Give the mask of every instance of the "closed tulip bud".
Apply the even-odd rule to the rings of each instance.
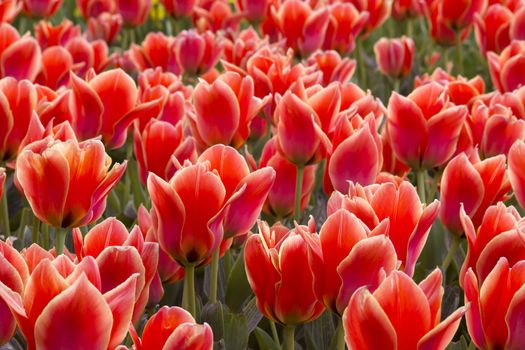
[[[238,73],[228,72],[220,76],[211,85],[202,80],[196,87],[193,94],[193,104],[195,108],[195,113],[190,114],[190,123],[194,135],[202,148],[220,143],[238,148],[242,146],[250,135],[250,126],[252,121],[258,114],[267,102],[269,102],[269,97],[262,100],[254,96],[254,86],[253,79],[248,76],[243,78]]]
[[[22,8],[22,4],[17,0],[5,0],[0,3],[0,23],[11,23],[19,13],[20,12]]]
[[[12,247],[10,243],[6,242],[0,241],[0,262],[1,266],[0,277],[0,282],[2,283],[16,293],[23,293],[25,285],[29,276],[29,272],[26,264],[22,256]],[[7,343],[15,334],[17,323],[8,305],[0,296],[0,323],[3,327],[0,327],[0,345]],[[2,170],[0,170],[0,183],[3,183],[2,176]]]
[[[142,25],[146,21],[152,5],[152,0],[116,0],[116,10],[122,17],[123,21],[125,25],[130,27],[134,27]]]
[[[116,1],[98,0],[76,0],[77,7],[79,8],[82,15],[85,19],[87,19],[98,16],[102,13],[106,12],[110,13],[114,13],[116,9]]]
[[[0,77],[12,77],[18,80],[28,79],[33,82],[41,68],[41,50],[36,40],[29,36],[20,37],[16,29],[7,23],[2,23],[0,26],[0,36],[4,42],[0,48]]]
[[[416,88],[409,96],[405,97],[394,92],[389,100],[387,124],[390,139],[396,156],[402,161],[414,169],[427,169],[442,165],[447,162],[456,150],[458,139],[468,112],[466,106],[454,106],[448,100],[445,88],[433,82]]]
[[[505,257],[500,257],[494,267],[484,279],[477,278],[475,273],[470,268],[466,273],[463,285],[465,301],[471,303],[471,307],[466,314],[467,328],[473,342],[477,348],[485,350],[492,349],[522,349],[525,345],[525,340],[523,336],[521,319],[524,312],[525,279],[524,275],[525,263],[522,259],[516,260],[509,260]],[[523,241],[522,233],[520,233],[519,241]],[[520,249],[524,250],[522,245]]]
[[[412,276],[419,257],[425,244],[432,225],[439,212],[439,201],[435,200],[429,205],[422,204],[413,185],[406,181],[402,181],[398,184],[389,182],[378,185],[371,185],[364,187],[351,183],[348,190],[348,195],[344,196],[338,192],[334,192],[328,201],[326,214],[330,215],[342,208],[356,215],[367,227],[367,231],[377,231],[385,220],[389,220],[388,231],[386,232],[396,251],[397,259],[401,261],[401,266],[408,275]]]
[[[391,39],[382,38],[375,43],[374,48],[375,55],[378,68],[383,74],[397,79],[405,77],[411,73],[414,56],[415,46],[413,40],[404,36],[403,37]]]
[[[217,63],[222,53],[224,44],[211,32],[207,31],[204,33],[200,34],[193,30],[184,31],[178,34],[172,47],[173,52],[176,62],[177,67],[172,72],[179,74],[183,73],[191,76],[203,74],[212,69]]]
[[[421,17],[424,13],[424,5],[420,1],[416,0],[394,0],[392,4],[392,9],[391,13],[393,18],[397,20],[411,19],[412,18]]]
[[[189,312],[179,307],[174,306],[172,307],[164,306],[147,321],[144,327],[141,340],[139,344],[135,344],[136,350],[156,350],[169,349],[192,350],[210,350],[213,346],[213,335],[211,327],[206,322],[202,325],[196,323],[194,319]]]
[[[446,167],[441,178],[440,192],[441,196],[441,205],[440,218],[444,226],[453,233],[459,235],[463,234],[460,218],[460,205],[462,204],[467,215],[471,217],[475,227],[478,227],[482,219],[486,209],[491,205],[508,198],[507,195],[511,187],[505,170],[505,155],[500,155],[493,157],[474,163],[470,161],[464,153],[462,153],[452,159]]]
[[[90,349],[115,349],[125,338],[131,321],[138,275],[134,274],[126,280],[111,287],[105,292],[101,291],[101,273],[94,258],[87,257],[76,265],[64,255],[53,261],[46,258],[39,262],[28,279],[22,294],[0,282],[0,297],[11,309],[24,336],[29,350],[70,348],[74,342]]]
[[[314,232],[297,233],[299,229],[308,230],[308,228],[298,228],[290,231],[283,227],[274,227],[270,228],[266,222],[259,222],[259,233],[249,237],[245,247],[244,260],[249,283],[256,296],[258,308],[262,314],[271,320],[289,326],[293,326],[314,320],[323,312],[324,308],[315,295],[314,286],[314,278],[312,262],[313,253],[302,235],[315,236]]]
[[[402,272],[394,271],[372,292],[365,287],[361,288],[354,293],[344,313],[343,320],[346,343],[350,349],[444,349],[451,341],[459,326],[460,322],[468,307],[461,307],[441,322],[441,303],[444,292],[442,285],[442,276],[440,270],[436,269],[418,285],[409,276]]]
[[[89,40],[93,41],[99,39],[103,40],[109,44],[113,43],[119,34],[120,32],[123,20],[121,14],[112,14],[105,12],[95,17],[90,17],[88,20],[87,36]]]
[[[48,18],[53,16],[59,9],[62,4],[62,0],[23,0],[23,10],[25,14],[31,17],[44,18]]]
[[[188,17],[192,15],[198,2],[197,0],[160,0],[166,9],[167,12],[172,15],[176,18],[183,17]]]
[[[276,174],[274,183],[268,195],[268,197],[263,209],[265,213],[278,218],[284,218],[290,216],[294,210],[294,202],[297,167],[284,158],[277,150],[274,137],[266,143],[263,149],[259,165],[262,167],[268,166],[273,168]],[[303,211],[307,206],[314,188],[315,181],[316,165],[305,166],[300,198],[300,207]]]
[[[121,69],[114,69],[102,73],[87,81],[81,79],[74,74],[70,76],[73,93],[71,97],[71,111],[74,121],[73,125],[79,139],[86,139],[102,135],[103,142],[111,148],[119,148],[125,143],[128,126],[136,119],[150,119],[156,117],[161,111],[163,99],[159,99],[150,102],[137,105],[138,93],[134,80]],[[118,104],[114,103],[115,99],[119,100]]]
[[[353,51],[358,36],[364,28],[369,17],[369,13],[365,11],[361,12],[351,3],[335,3],[329,7],[330,15],[330,20],[328,25],[322,48],[325,50],[334,50],[342,55],[346,55]]]
[[[486,53],[491,51],[499,54],[503,49],[509,45],[511,40],[509,32],[513,17],[512,11],[508,8],[500,4],[493,4],[488,7],[486,12],[475,21],[475,27],[476,41],[481,52],[484,56]]]
[[[488,52],[487,57],[491,79],[494,85],[500,92],[510,92],[522,86],[525,82],[522,72],[525,72],[525,41],[519,41],[515,40],[500,53],[499,55],[493,52]]]
[[[122,176],[126,168],[126,163],[115,164],[110,171],[112,160],[105,152],[103,144],[97,140],[90,140],[79,143],[75,140],[59,141],[49,137],[40,141],[35,142],[26,147],[17,159],[16,168],[16,177],[20,188],[30,204],[33,211],[38,218],[51,226],[67,228],[83,226],[99,219],[105,208],[107,195],[116,185]]]
[[[245,18],[252,22],[258,22],[264,19],[264,18],[268,12],[269,7],[271,3],[271,0],[238,0],[237,3],[241,12]]]

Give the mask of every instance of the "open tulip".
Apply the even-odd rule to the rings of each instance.
[[[411,94],[406,97],[394,92],[389,100],[387,125],[390,138],[394,152],[399,159],[414,169],[427,169],[445,164],[455,152],[459,136],[467,114],[467,108],[463,106],[454,106],[449,102],[444,88],[437,83],[431,82],[415,89]]]
[[[507,198],[507,193],[511,188],[505,169],[506,160],[504,155],[500,155],[473,163],[468,158],[463,152],[451,160],[444,170],[441,180],[440,191],[441,197],[441,205],[440,218],[443,224],[448,230],[457,235],[461,235],[463,232],[460,219],[460,207],[462,203],[467,215],[471,217],[475,226],[478,227],[486,210],[489,206]]]
[[[346,342],[350,349],[403,349],[410,350],[421,349],[444,350],[451,341],[459,326],[460,322],[468,307],[461,307],[441,322],[441,302],[444,292],[441,271],[436,269],[418,285],[407,275],[402,272],[394,271],[385,279],[372,294],[365,286],[354,293],[344,314],[343,319]]]
[[[313,253],[302,235],[316,235],[305,228],[308,232],[300,234],[295,230],[290,231],[283,226],[269,227],[266,222],[259,222],[259,233],[249,237],[245,247],[244,260],[249,283],[257,298],[257,305],[262,314],[271,320],[289,326],[293,326],[311,321],[316,318],[323,312],[324,308],[320,301],[316,297],[314,289],[314,276],[311,261]]]
[[[43,349],[55,349],[72,348],[73,343],[87,349],[115,349],[125,338],[131,321],[138,275],[133,275],[123,282],[115,285],[106,292],[101,292],[100,271],[94,259],[89,257],[75,265],[63,254],[60,259],[53,260],[43,259],[32,272],[22,293],[16,292],[0,281],[0,299],[7,303],[14,315],[20,328],[26,339],[28,350]]]
[[[17,158],[16,169],[16,176],[20,189],[28,200],[34,213],[39,219],[52,226],[60,228],[80,227],[97,220],[103,214],[106,204],[106,197],[123,175],[127,164],[115,164],[110,171],[112,160],[105,152],[103,144],[97,140],[90,140],[79,143],[75,140],[61,141],[48,137],[40,141],[35,142],[27,146]]]
[[[241,13],[235,13],[232,9],[231,3],[227,0],[214,0],[216,1],[202,2],[194,9],[193,22],[194,26],[200,33],[208,30],[212,32],[217,32],[222,30],[226,31],[239,32],[239,23],[242,18]]]
[[[36,79],[36,82],[55,90],[67,84],[69,79],[69,75],[72,70],[75,71],[79,68],[79,64],[74,65],[73,58],[66,48],[59,46],[52,46],[45,49],[42,54],[42,69]]]
[[[315,67],[322,72],[323,76],[322,85],[327,86],[333,82],[347,83],[351,79],[356,67],[356,61],[351,59],[341,57],[337,51],[331,50],[326,51],[317,51],[308,58],[308,64]]]
[[[140,46],[132,42],[129,52],[132,60],[140,72],[149,68],[154,68],[161,67],[163,71],[173,71],[174,67],[172,67],[174,58],[170,50],[171,50],[173,43],[173,37],[169,37],[160,32],[157,33],[153,32],[147,34]],[[175,73],[180,73],[177,64]]]
[[[501,257],[487,276],[482,280],[476,277],[475,273],[470,268],[466,273],[463,285],[465,301],[471,303],[471,307],[466,314],[467,327],[472,340],[476,347],[483,350],[494,349],[522,349],[525,345],[525,341],[522,331],[522,322],[525,291],[525,260],[509,261],[506,257]]]
[[[525,82],[523,71],[525,73],[525,41],[521,41],[515,40],[500,53],[499,55],[493,52],[487,52],[487,58],[489,65],[489,69],[493,84],[499,91],[504,92],[512,91],[522,86]]]
[[[348,190],[348,195],[344,196],[338,192],[334,192],[327,203],[327,214],[331,215],[339,209],[343,208],[356,215],[367,227],[369,231],[376,230],[381,223],[388,219],[389,223],[388,235],[395,248],[397,257],[401,262],[401,266],[408,275],[413,276],[415,266],[425,244],[432,225],[439,212],[439,204],[437,200],[428,205],[422,204],[413,185],[406,181],[402,181],[399,185],[391,182],[363,187],[359,185],[351,183]]]
[[[343,55],[349,54],[355,47],[357,38],[366,25],[367,21],[369,18],[369,13],[365,11],[361,12],[350,2],[339,2],[329,6],[330,19],[326,31],[322,48],[326,50],[334,50]]]
[[[42,20],[37,23],[34,28],[36,38],[42,50],[52,46],[64,46],[72,39],[81,35],[81,30],[80,26],[75,24],[69,20],[65,19],[60,24],[56,25],[49,21]]]
[[[374,45],[374,51],[379,70],[385,75],[397,79],[405,77],[411,72],[413,63],[415,46],[414,41],[410,38],[404,37],[391,39],[381,38]]]

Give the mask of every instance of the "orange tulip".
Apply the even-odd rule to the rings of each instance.
[[[322,48],[326,50],[334,50],[343,55],[345,55],[353,51],[358,36],[367,24],[370,17],[369,13],[365,11],[359,11],[352,3],[346,2],[339,3],[336,3],[328,7],[330,15],[330,20],[326,32]]]
[[[105,208],[107,195],[116,185],[124,173],[127,163],[115,164],[110,171],[111,159],[105,152],[103,144],[97,140],[90,140],[79,143],[75,140],[59,141],[48,137],[42,140],[32,143],[25,148],[17,158],[16,169],[16,176],[20,189],[28,200],[34,213],[39,219],[52,226],[66,228],[83,226],[99,219]]]
[[[317,68],[315,69],[321,71],[323,76],[322,85],[327,86],[333,82],[347,83],[351,78],[355,70],[356,64],[356,60],[341,57],[337,51],[330,50],[328,51],[319,51],[311,55],[308,59],[308,65]]]
[[[378,68],[383,74],[397,79],[405,77],[411,73],[414,57],[415,45],[412,39],[404,36],[403,37],[391,39],[381,38],[374,45],[374,49],[377,65],[378,63]]]
[[[450,343],[459,326],[460,322],[468,307],[461,307],[441,322],[441,302],[444,292],[442,285],[442,276],[440,270],[436,269],[418,285],[407,275],[402,272],[394,271],[384,280],[374,292],[370,292],[365,286],[354,293],[344,313],[343,320],[346,343],[352,349],[432,349],[436,350],[443,349]]]

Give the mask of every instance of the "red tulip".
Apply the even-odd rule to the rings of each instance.
[[[525,178],[523,172],[523,164],[525,153],[525,143],[521,140],[514,143],[510,149],[508,156],[508,169],[509,177],[515,197],[522,208],[525,208]]]
[[[374,50],[379,70],[385,75],[395,78],[402,78],[407,76],[411,72],[413,63],[415,46],[413,40],[404,36],[398,39],[390,39],[382,38],[375,43]]]
[[[381,135],[383,162],[381,170],[383,172],[389,173],[404,178],[407,173],[410,172],[410,168],[398,159],[395,154],[392,147],[387,128],[384,128]]]
[[[12,290],[17,293],[23,293],[25,285],[29,276],[28,268],[22,256],[13,248],[9,242],[0,241],[0,263],[2,267],[0,271],[0,282]],[[5,344],[14,336],[16,329],[16,321],[7,303],[0,297],[0,323],[3,327],[0,327],[0,344]],[[0,189],[3,183],[3,178],[5,178],[5,173],[3,169],[0,169]]]
[[[0,24],[0,37],[2,37],[2,42],[0,45],[0,77],[12,77],[18,80],[28,79],[33,82],[41,68],[41,50],[36,40],[29,36],[20,37],[16,29],[6,23]]]
[[[268,214],[278,218],[284,218],[293,214],[294,207],[295,189],[297,171],[297,167],[284,158],[277,150],[276,146],[275,137],[265,143],[260,160],[260,167],[270,166],[275,170],[276,174],[274,183],[268,195],[268,198],[264,206],[263,211]],[[303,211],[307,206],[314,188],[316,168],[316,165],[305,166],[301,192],[301,198],[300,207]]]
[[[510,45],[503,50],[499,56],[493,52],[488,52],[487,57],[490,74],[494,85],[499,91],[503,92],[512,91],[522,86],[524,82],[522,72],[525,71],[525,41],[513,41]]]
[[[145,185],[150,171],[165,180],[170,179],[176,171],[176,167],[172,160],[172,156],[176,158],[181,165],[185,160],[196,161],[197,155],[195,139],[192,137],[185,137],[183,127],[181,120],[174,125],[168,122],[152,119],[145,127],[142,131],[137,127],[135,128],[134,145],[134,150],[138,165],[141,180]]]
[[[179,307],[174,306],[172,307],[164,306],[147,321],[142,334],[142,338],[139,344],[135,344],[136,350],[157,350],[168,349],[191,350],[210,350],[213,346],[213,335],[211,327],[206,322],[202,325],[196,324],[194,319],[189,312]]]
[[[51,17],[58,11],[62,4],[62,0],[23,0],[23,10],[26,15],[33,17],[42,18],[46,18]]]
[[[366,36],[367,35],[378,28],[387,20],[390,15],[392,2],[384,0],[362,0],[356,1],[352,1],[361,13],[368,12],[368,19],[365,23],[364,31]]]
[[[460,220],[460,205],[463,204],[466,214],[470,216],[476,228],[480,224],[486,209],[490,206],[502,200],[507,199],[507,193],[510,189],[510,184],[505,171],[505,155],[500,155],[493,157],[474,163],[470,161],[464,153],[462,153],[452,159],[446,167],[442,175],[440,188],[441,200],[441,207],[440,218],[444,226],[450,231],[455,234],[461,235],[463,232]]]
[[[212,69],[218,61],[222,53],[224,44],[212,33],[208,31],[204,33],[199,34],[193,30],[188,31],[184,30],[178,34],[172,47],[172,53],[175,57],[177,68],[173,70],[174,74],[183,73],[190,75],[197,75],[205,73]]]
[[[352,297],[343,317],[343,322],[346,342],[349,348],[356,349],[444,349],[451,341],[459,326],[460,322],[468,307],[462,307],[458,309],[440,323],[441,315],[441,300],[443,296],[442,277],[440,270],[436,269],[418,285],[407,275],[402,272],[394,271],[387,277],[375,291],[371,293],[366,287],[359,289]]]
[[[164,72],[160,66],[154,69],[146,69],[140,72],[138,79],[140,100],[146,100],[151,99],[144,96],[148,91],[160,86],[164,87],[172,94],[178,92],[182,92],[184,99],[190,99],[193,90],[193,86],[185,86],[182,81],[181,77],[169,72]]]
[[[394,92],[389,100],[387,125],[394,152],[399,159],[414,169],[421,169],[432,168],[446,163],[455,152],[460,132],[467,114],[467,108],[463,106],[453,106],[448,100],[445,89],[436,83],[430,83],[416,88],[407,98]]]
[[[514,16],[511,10],[506,7],[499,4],[493,4],[487,8],[487,11],[481,16],[477,18],[475,29],[476,41],[483,55],[490,51],[499,53],[510,44],[511,40],[509,30]]]
[[[247,61],[255,54],[257,50],[267,44],[267,40],[261,39],[252,26],[251,26],[246,29],[239,32],[235,38],[226,40],[224,44],[224,55],[223,59],[227,62],[240,68],[246,70]]]
[[[342,84],[340,88],[341,90],[341,102],[340,111],[356,109],[356,113],[362,116],[367,116],[371,113],[373,114],[376,120],[376,125],[380,125],[383,117],[386,115],[386,110],[380,99],[373,96],[370,91],[365,92],[358,85],[351,83]]]
[[[161,67],[163,71],[173,71],[172,55],[171,50],[173,43],[173,38],[167,36],[160,32],[157,33],[148,33],[144,39],[140,46],[139,46],[132,42],[129,52],[132,60],[139,71],[142,71],[149,68]],[[177,70],[175,73],[179,73]]]
[[[17,158],[16,169],[16,178],[35,215],[41,220],[54,227],[79,227],[98,220],[104,211],[106,204],[106,197],[115,186],[122,176],[126,168],[126,163],[116,165],[109,171],[112,162],[105,152],[103,144],[97,140],[90,140],[78,143],[76,140],[60,141],[48,138],[35,142],[26,147]]]
[[[230,145],[236,148],[241,147],[250,135],[250,124],[270,98],[262,100],[254,96],[254,86],[252,78],[248,76],[243,78],[238,73],[228,72],[221,76],[211,84],[202,81],[196,86],[193,96],[193,104],[195,108],[195,113],[190,115],[190,123],[194,135],[202,148],[219,143]]]
[[[237,0],[237,3],[242,14],[245,18],[252,22],[258,22],[264,19],[269,10],[271,4],[271,0]]]
[[[162,106],[162,98],[151,102],[137,105],[138,92],[134,80],[120,69],[114,69],[100,74],[88,81],[84,81],[75,75],[71,74],[71,83],[73,92],[71,100],[71,112],[73,116],[73,125],[79,139],[86,139],[101,135],[105,144],[112,148],[119,148],[125,143],[128,126],[136,119],[143,119],[147,120],[158,115]],[[118,99],[119,103],[115,105],[114,100]]]
[[[323,78],[322,85],[327,87],[330,83],[335,82],[348,83],[354,73],[356,65],[356,61],[351,59],[341,57],[337,51],[331,50],[329,51],[319,51],[311,55],[308,59],[308,64],[313,67],[322,72]]]
[[[58,349],[71,348],[72,340],[86,349],[115,349],[125,338],[131,319],[138,275],[134,274],[122,283],[117,284],[106,292],[101,292],[101,273],[94,259],[89,257],[74,265],[64,254],[52,262],[46,258],[41,261],[32,272],[22,293],[17,292],[0,282],[0,297],[9,306],[15,317],[19,326],[27,341],[27,348],[31,350],[38,349]]]
[[[135,305],[132,318],[133,322],[137,322],[142,314],[149,298],[150,286],[157,271],[159,256],[158,244],[153,242],[145,242],[142,234],[136,225],[129,234],[124,224],[114,218],[109,218],[94,226],[84,237],[78,228],[73,230],[73,235],[76,255],[79,261],[88,256],[95,258],[100,271],[101,287],[101,293],[107,292],[134,275],[138,274],[134,301]]]
[[[391,13],[393,18],[398,21],[400,20],[409,19],[413,18],[420,17],[424,14],[424,5],[420,1],[416,0],[394,0],[392,4],[392,9]]]
[[[59,24],[55,26],[49,21],[42,20],[37,23],[34,28],[35,32],[35,36],[41,48],[44,49],[48,47],[57,45],[64,46],[73,38],[77,37],[81,35],[81,29],[79,25],[74,25],[74,23],[66,19]]]
[[[78,69],[80,65],[74,64],[72,55],[64,47],[58,46],[52,46],[45,49],[42,54],[42,69],[36,79],[36,82],[55,90],[62,86],[68,84],[70,72]]]
[[[164,6],[167,12],[172,15],[176,18],[183,17],[188,17],[192,15],[195,8],[198,2],[197,0],[161,0],[161,2]]]
[[[480,349],[519,349],[525,347],[525,342],[523,338],[521,318],[523,314],[523,300],[525,292],[524,264],[523,260],[511,261],[502,256],[484,280],[479,280],[470,268],[465,275],[464,283],[465,301],[471,303],[471,307],[466,314],[467,327],[473,343]],[[522,232],[518,240],[523,241]]]
[[[244,260],[249,283],[256,296],[258,308],[262,314],[271,320],[289,326],[305,323],[315,319],[323,312],[324,308],[315,295],[313,267],[310,262],[314,254],[302,236],[315,236],[314,232],[306,232],[299,234],[297,230],[308,230],[308,228],[298,228],[290,231],[284,227],[275,226],[270,228],[266,222],[259,222],[259,233],[249,237],[246,243],[244,255]]]
[[[357,37],[366,25],[366,23],[369,18],[369,12],[361,12],[351,3],[337,3],[329,6],[330,18],[323,44],[323,49],[328,50],[334,50],[338,52],[342,55],[345,55],[353,51]]]
[[[144,24],[150,11],[152,4],[152,0],[116,0],[116,10],[122,17],[124,24],[127,26],[135,27]]]
[[[375,231],[387,218],[389,222],[388,235],[395,248],[397,257],[401,262],[403,268],[408,275],[413,276],[415,266],[424,246],[432,225],[439,212],[439,204],[437,200],[427,206],[422,204],[413,185],[403,180],[400,184],[389,182],[378,185],[372,185],[364,187],[351,183],[348,190],[348,196],[344,196],[338,192],[334,192],[327,203],[327,214],[332,215],[336,210],[343,208],[356,215],[367,227],[369,231]]]
[[[98,74],[106,69],[111,63],[113,59],[113,56],[109,56],[109,50],[105,41],[100,40],[96,40],[92,42],[88,42],[84,37],[74,37],[65,46],[72,56],[74,63],[78,64],[81,68],[77,71],[79,76],[87,76],[87,73],[92,69]]]
[[[22,4],[17,0],[3,0],[1,1],[0,2],[0,23],[11,23],[19,13],[20,12],[22,8]]]
[[[92,41],[100,39],[104,41],[109,44],[113,43],[116,39],[120,32],[123,20],[121,15],[105,12],[95,17],[89,17],[87,25],[87,38]]]
[[[48,125],[51,120],[53,120],[54,124],[59,124],[65,121],[72,122],[69,103],[71,90],[64,90],[57,93],[53,90],[45,86],[39,85],[35,85],[38,98],[38,102],[36,111],[43,125]]]
[[[213,32],[217,32],[221,30],[238,32],[239,28],[239,22],[242,18],[242,15],[238,13],[234,13],[231,8],[231,5],[228,0],[216,0],[206,3],[201,2],[194,10],[193,19],[194,28],[201,32],[209,31]]]
[[[112,0],[76,0],[77,7],[79,8],[82,15],[85,19],[96,17],[105,12],[112,13],[116,10],[116,2]]]

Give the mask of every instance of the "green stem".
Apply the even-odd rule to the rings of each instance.
[[[140,204],[144,202],[144,199],[142,190],[142,186],[139,175],[137,162],[134,161],[129,164],[128,168],[130,172],[131,182],[132,186],[133,198],[135,208],[138,208]]]
[[[297,165],[296,183],[295,190],[295,197],[294,218],[295,220],[299,221],[300,216],[301,198],[303,181],[304,169],[304,165]]]
[[[216,251],[212,254],[211,269],[210,286],[210,290],[209,303],[213,303],[217,302],[217,298],[218,276],[219,267],[220,253],[220,247],[217,247]]]
[[[33,215],[32,232],[32,243],[37,243],[38,245],[38,241],[39,231],[40,221],[36,215]]]
[[[121,204],[119,199],[116,193],[116,190],[114,189],[109,193],[108,197],[108,201],[111,207],[115,210],[116,214],[118,214],[122,212]]]
[[[393,85],[393,91],[399,92],[400,88],[400,84],[401,80],[400,78],[394,78]]]
[[[6,238],[10,236],[10,226],[9,215],[8,206],[7,193],[7,189],[4,189],[0,205],[1,206],[0,213],[2,224],[2,231],[5,237]]]
[[[339,321],[339,324],[336,331],[337,340],[336,345],[336,349],[339,350],[345,350],[345,347],[344,330],[342,317]]]
[[[270,320],[269,320],[272,336],[275,343],[280,349],[280,342],[279,337],[276,326],[274,321]]]
[[[424,169],[420,169],[416,171],[416,173],[417,191],[421,201],[424,204],[426,204],[426,193],[425,184],[426,172]]]
[[[444,272],[446,272],[456,253],[459,247],[461,239],[458,235],[453,235],[453,238],[451,246],[449,249],[447,254],[443,262],[442,268]]]
[[[293,326],[285,326],[283,333],[284,341],[284,349],[287,350],[294,350],[295,346],[295,341],[294,337],[295,331],[295,327]]]
[[[41,228],[42,228],[42,245],[47,251],[50,247],[49,228],[49,226],[48,225],[44,223]]]
[[[56,235],[55,247],[57,256],[63,254],[67,229],[57,228],[55,235]]]
[[[28,223],[29,219],[30,209],[26,208],[23,208],[21,214],[20,224],[18,228],[17,237],[19,241],[22,245],[23,248],[24,244],[24,234],[25,228]]]
[[[185,305],[183,304],[184,308],[194,317],[196,317],[196,312],[195,289],[194,277],[195,271],[195,265],[190,264],[185,267],[184,288],[183,297],[183,301],[185,301]]]
[[[364,90],[366,90],[366,68],[365,51],[362,43],[363,39],[358,37],[357,41],[356,54],[357,54],[359,74],[359,81],[360,87]]]
[[[456,57],[457,63],[457,70],[456,70],[458,74],[464,74],[463,71],[463,55],[462,48],[463,46],[461,42],[461,31],[457,31],[459,32],[456,35],[456,49],[457,59]]]

